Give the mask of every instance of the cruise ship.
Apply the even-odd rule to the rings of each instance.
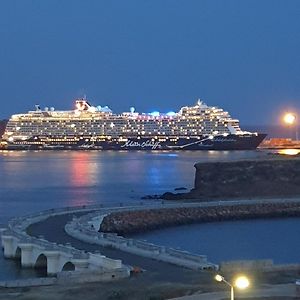
[[[156,111],[149,113],[138,113],[132,106],[128,112],[116,114],[107,106],[92,106],[85,98],[75,100],[75,106],[73,110],[66,111],[56,110],[52,107],[42,109],[37,104],[35,109],[26,113],[12,115],[8,122],[2,139],[7,142],[7,149],[52,150],[69,149],[86,150],[90,149],[99,150],[245,150],[256,149],[267,134],[249,132],[241,130],[238,120],[231,117],[228,112],[220,108],[207,105],[199,99],[194,106],[184,106],[177,112],[160,113]]]

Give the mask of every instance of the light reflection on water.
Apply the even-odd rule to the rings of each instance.
[[[89,154],[86,152],[80,152],[76,157],[76,158],[71,160],[70,163],[70,186],[78,187],[85,186],[91,186],[96,185],[98,180],[102,181],[100,180],[102,179],[98,177],[102,173],[98,171],[99,164],[96,163],[92,161],[89,161],[88,156]]]
[[[300,154],[300,149],[282,149],[278,150],[278,153],[282,155],[286,155],[293,156]]]
[[[98,152],[79,151],[15,152],[10,152],[0,153],[0,166],[1,170],[0,177],[0,219],[6,220],[11,217],[45,209],[56,207],[101,203],[119,203],[123,201],[135,201],[145,194],[156,194],[165,192],[181,186],[192,188],[194,180],[194,164],[199,161],[232,160],[266,155],[264,152],[254,151],[220,151],[152,152],[133,151],[129,152],[125,151],[117,152],[112,151]]]

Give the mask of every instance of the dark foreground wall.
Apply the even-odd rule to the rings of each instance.
[[[199,163],[195,165],[196,171],[194,188],[191,192],[182,194],[176,194],[168,193],[164,194],[162,198],[167,199],[185,199],[189,198],[203,200],[209,200],[219,198],[240,198],[263,197],[274,197],[279,198],[285,196],[300,196],[300,158],[273,158],[261,160],[254,160],[227,162],[205,163]]]

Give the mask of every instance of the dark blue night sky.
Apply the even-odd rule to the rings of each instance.
[[[130,106],[135,106],[137,111],[150,111],[154,109],[162,111],[176,110],[185,105],[194,103],[199,97],[211,105],[219,106],[229,111],[233,117],[239,118],[242,124],[275,124],[279,122],[279,114],[287,109],[300,110],[300,1],[252,0],[219,0],[135,0],[106,1],[20,0],[0,0],[0,81],[1,105],[0,118],[8,118],[11,114],[29,111],[35,104],[62,109],[72,109],[74,99],[85,94],[93,105],[109,105],[115,112],[128,111]]]

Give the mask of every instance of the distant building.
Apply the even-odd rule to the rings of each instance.
[[[292,140],[291,138],[272,138],[270,139],[264,140],[260,146],[260,148],[272,148],[289,147],[298,147],[299,145],[299,141]]]

